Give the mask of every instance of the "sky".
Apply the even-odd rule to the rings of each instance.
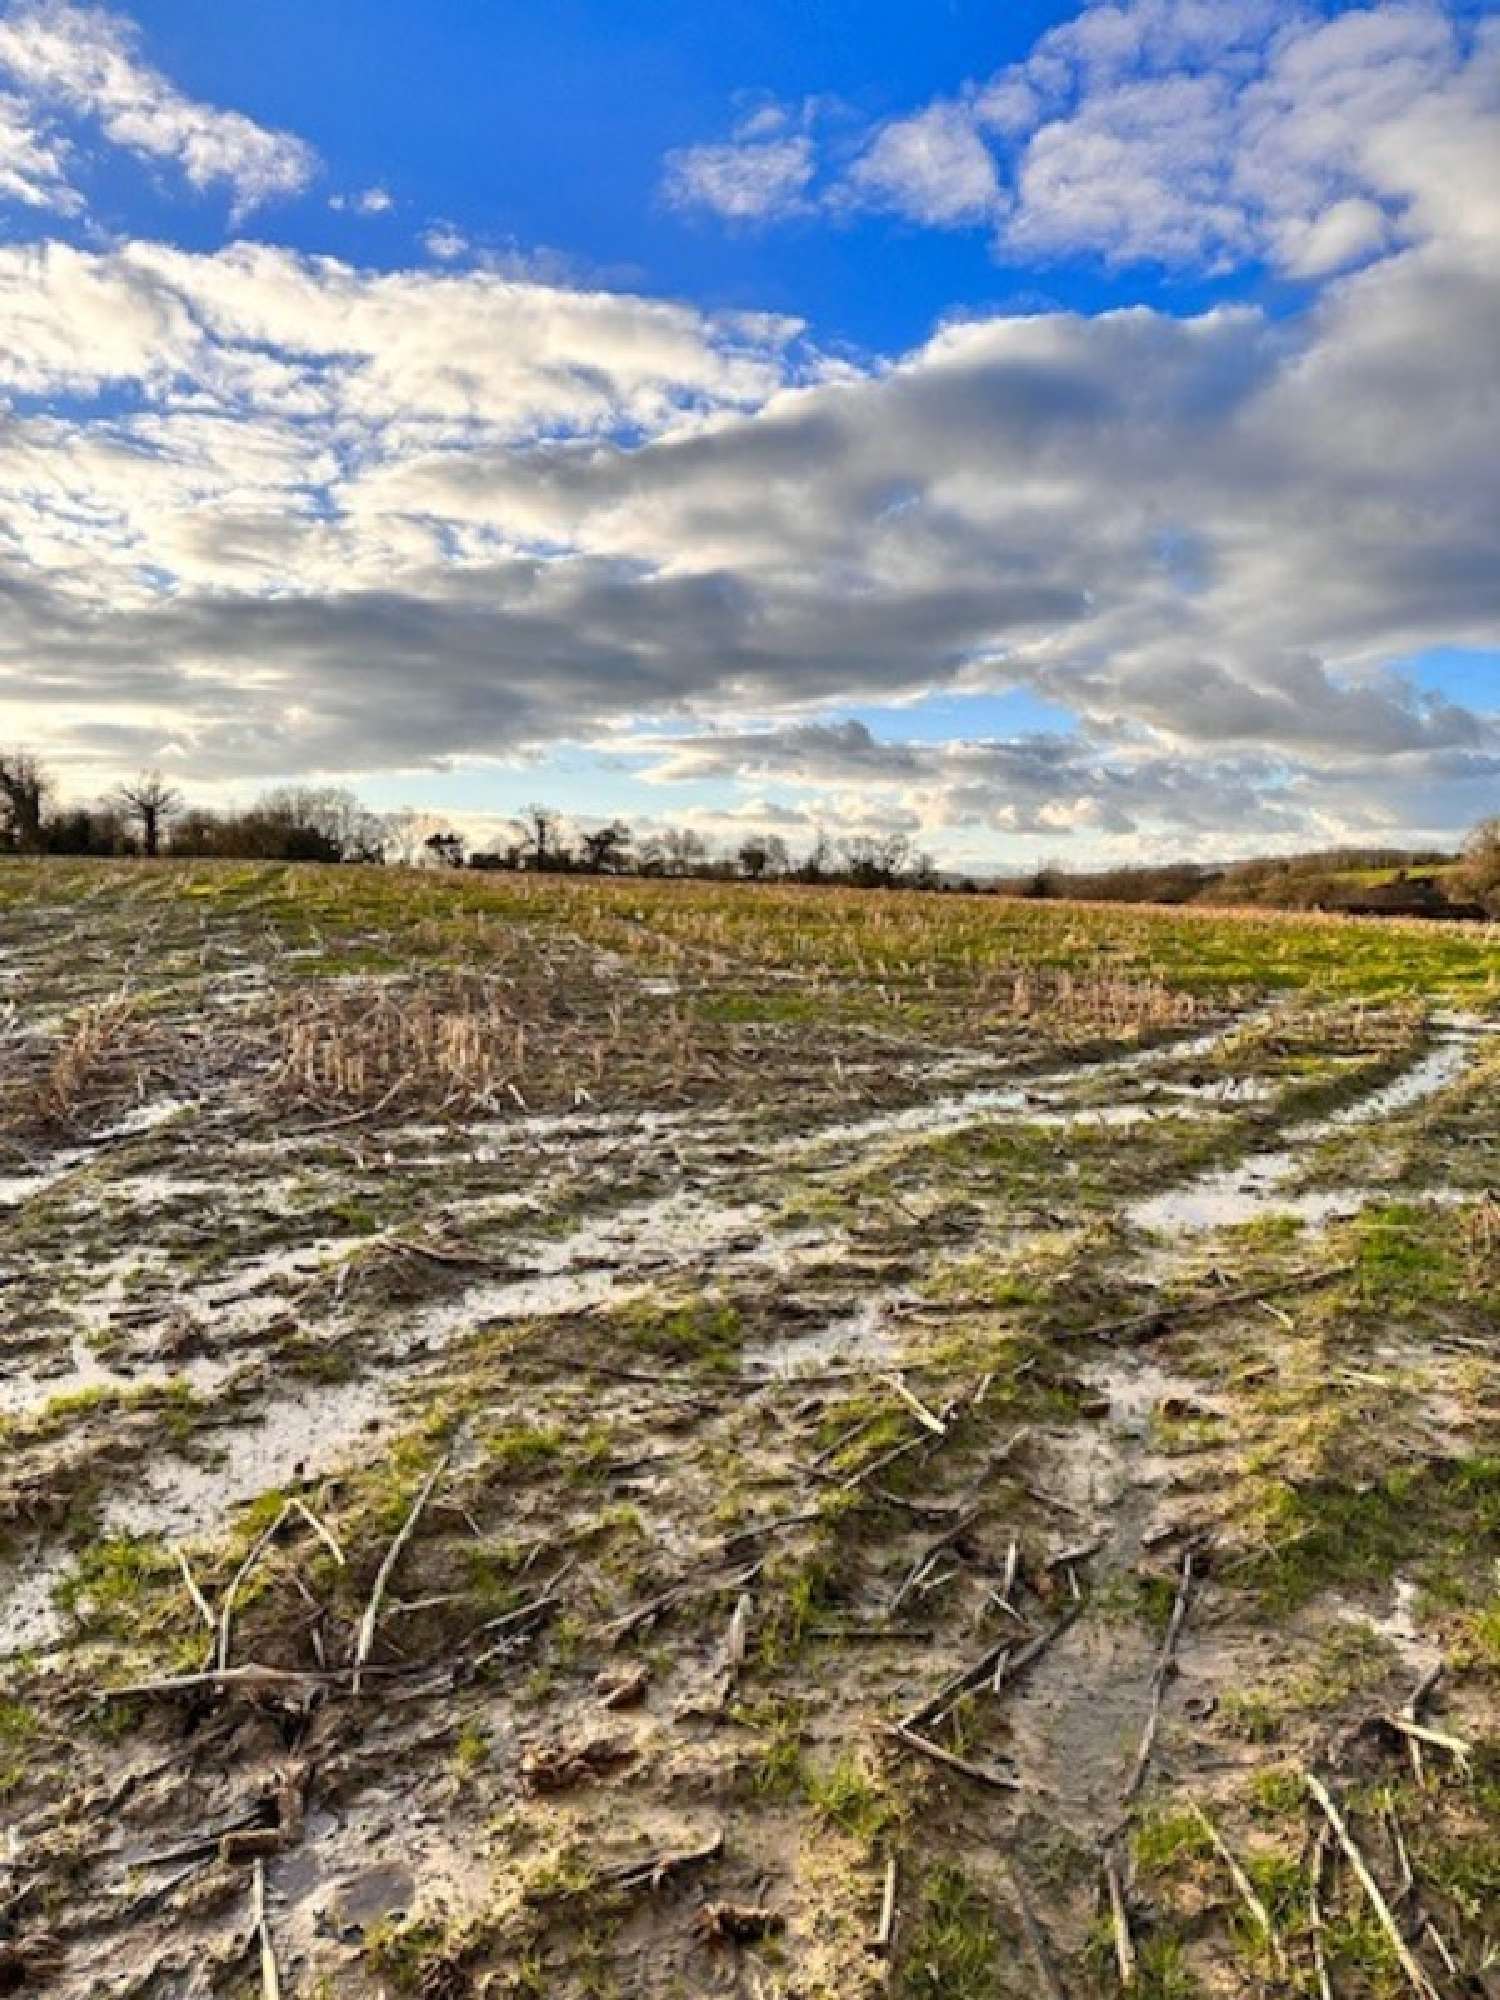
[[[280,781],[350,784],[373,804],[439,810],[480,840],[532,798],[581,816],[692,825],[721,847],[752,834],[903,832],[956,869],[1218,857],[1344,844],[1447,844],[1500,805],[1500,7],[1455,1],[939,0],[919,11],[878,0],[555,0],[545,8],[497,0],[142,0],[129,12],[56,0],[0,0],[0,742],[36,750],[76,798],[155,766],[198,803],[236,803]]]

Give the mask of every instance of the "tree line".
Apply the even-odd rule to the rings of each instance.
[[[820,828],[798,854],[780,835],[748,834],[732,851],[715,853],[697,829],[671,826],[634,830],[622,819],[580,824],[547,803],[528,804],[488,845],[473,847],[441,816],[411,809],[376,813],[345,787],[284,786],[268,790],[246,808],[213,810],[192,805],[157,771],[146,772],[92,804],[58,804],[56,786],[39,760],[25,750],[0,751],[0,852],[73,855],[128,855],[433,866],[526,872],[688,877],[992,892],[1041,900],[1246,904],[1397,915],[1500,916],[1500,816],[1475,828],[1459,857],[1437,850],[1349,848],[1220,864],[1183,861],[1073,873],[1051,864],[1013,878],[984,882],[939,873],[929,855],[902,833],[833,837]]]
[[[748,835],[730,852],[714,852],[700,832],[690,827],[656,826],[637,832],[621,819],[583,825],[543,802],[527,805],[487,845],[471,847],[462,833],[435,814],[409,809],[377,813],[345,787],[284,786],[268,790],[247,808],[215,810],[192,805],[157,771],[146,772],[91,804],[58,805],[55,785],[38,760],[26,751],[0,751],[0,851],[13,853],[208,858],[433,866],[531,872],[848,883],[856,886],[931,889],[954,886],[938,874],[930,857],[903,835],[833,837],[820,830],[799,854],[779,835]]]

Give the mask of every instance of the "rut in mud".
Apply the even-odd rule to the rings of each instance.
[[[100,894],[75,910],[84,951],[40,903],[12,924],[7,1241],[4,1805],[12,1832],[0,1906],[0,1975],[65,1995],[256,1993],[264,1944],[285,1993],[826,1994],[1112,1993],[1128,1954],[1141,1992],[1238,1992],[1265,1976],[1313,1982],[1320,1951],[1346,1994],[1375,1996],[1394,1946],[1349,1864],[1323,1856],[1324,1932],[1309,1932],[1304,1846],[1325,1778],[1391,1893],[1390,1830],[1364,1800],[1412,1778],[1400,1707],[1438,1661],[1446,1679],[1416,1707],[1427,1762],[1395,1807],[1414,1877],[1397,1928],[1440,1992],[1486,1989],[1487,1748],[1496,1726],[1491,1563],[1500,1552],[1500,1475],[1495,1472],[1496,1047],[1487,1022],[1419,995],[1377,1006],[1234,986],[1193,998],[1150,974],[1081,976],[1039,1015],[1036,971],[966,962],[949,975],[789,973],[768,933],[755,966],[736,905],[684,944],[686,898],[621,937],[612,901],[528,907],[526,953],[488,978],[416,975],[396,935],[324,902],[306,943],[271,871],[222,908],[209,870],[150,903],[169,977],[124,1009],[108,961],[137,919]],[[442,949],[504,954],[509,933],[460,903]],[[379,1067],[394,1036],[429,1083],[415,1100]],[[352,1000],[364,978],[383,996],[378,1038]],[[254,1867],[266,1877],[265,1933],[250,1933]],[[466,1068],[442,1067],[447,1007]],[[609,1014],[653,1030],[609,1044]],[[342,996],[320,1014],[310,963]],[[396,964],[348,974],[342,950]]]

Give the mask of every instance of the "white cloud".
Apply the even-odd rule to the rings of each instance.
[[[0,67],[42,134],[52,114],[61,111],[97,121],[108,141],[143,158],[174,162],[192,187],[203,189],[220,182],[230,188],[240,215],[269,200],[301,193],[315,172],[316,156],[304,142],[289,133],[268,129],[246,116],[191,99],[141,57],[134,23],[107,10],[73,5],[70,0],[23,0],[0,17]],[[27,183],[51,194],[49,206],[76,206],[77,198],[61,179],[59,155],[50,172]],[[4,127],[0,124],[0,173],[4,162]],[[46,137],[36,143],[55,148],[56,142]]]
[[[664,163],[663,194],[671,206],[684,210],[705,209],[733,222],[763,222],[796,214],[803,206],[814,168],[812,140],[804,133],[759,136],[760,122],[755,119],[746,135],[726,143],[686,147],[669,153]]]
[[[1464,31],[1442,6],[1397,0],[1328,17],[1306,10],[1188,0],[1128,0],[1128,4],[1097,4],[1044,37],[1028,61],[997,79],[985,96],[1010,134],[1016,200],[1000,239],[1007,254],[1097,254],[1112,262],[1225,265],[1264,260],[1296,277],[1320,277],[1378,254],[1395,238],[1424,227],[1407,159],[1392,147],[1391,135],[1412,117],[1442,117],[1450,104],[1474,122],[1473,84],[1487,65],[1483,37],[1466,56]],[[1025,99],[1032,108],[1023,122],[1013,108]]]
[[[329,207],[335,211],[351,213],[365,217],[373,217],[389,213],[395,205],[393,196],[383,187],[376,185],[351,195],[335,194],[329,199]]]
[[[473,271],[462,275],[362,272],[345,263],[245,242],[206,256],[144,242],[99,254],[56,244],[0,249],[0,385],[34,394],[137,382],[162,398],[196,394],[242,406],[299,393],[307,410],[378,427],[477,426],[488,436],[521,436],[538,428],[577,430],[659,421],[694,401],[732,402],[757,400],[780,378],[776,350],[797,328],[787,320],[741,315],[716,321],[687,307],[603,292],[572,291]]]
[[[74,212],[80,203],[67,178],[67,150],[63,141],[43,129],[24,97],[0,90],[0,202],[9,201],[32,207]]]
[[[857,203],[888,209],[916,222],[945,227],[981,221],[994,213],[1001,198],[993,158],[968,109],[959,103],[938,103],[913,116],[890,121],[879,130],[852,165],[842,185],[843,195]]]
[[[1393,0],[1334,13],[1272,0],[1099,0],[1042,36],[1028,57],[984,82],[890,120],[866,134],[847,167],[816,158],[808,130],[788,138],[776,115],[725,145],[693,147],[672,156],[667,181],[677,201],[763,221],[813,208],[839,214],[853,207],[877,208],[932,227],[989,227],[1004,257],[1031,260],[1092,256],[1118,266],[1146,262],[1219,271],[1259,261],[1295,278],[1320,279],[1500,207],[1500,23],[1467,26],[1444,0]]]
[[[429,256],[438,262],[456,262],[468,253],[470,246],[468,239],[455,225],[445,222],[438,222],[431,225],[424,233],[422,239],[423,247]]]

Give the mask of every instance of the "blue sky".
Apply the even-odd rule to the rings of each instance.
[[[1092,0],[1092,5],[820,4],[475,6],[468,0],[105,7],[9,0],[0,26],[0,730],[38,744],[79,792],[150,763],[206,798],[304,777],[460,816],[476,838],[535,795],[578,813],[693,820],[711,837],[897,827],[966,866],[1454,836],[1500,800],[1500,623],[1495,466],[1500,456],[1500,22],[1493,7],[1415,0],[1295,7],[1264,0]]]

